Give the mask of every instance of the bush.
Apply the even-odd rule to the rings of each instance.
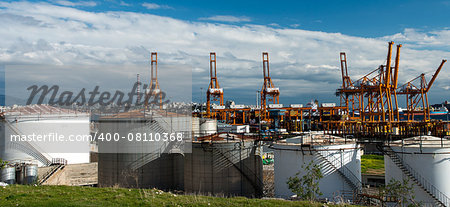
[[[307,166],[302,165],[302,170],[296,173],[294,177],[289,177],[287,183],[290,190],[297,195],[299,199],[313,201],[319,196],[324,195],[320,192],[319,185],[319,180],[324,177],[320,169],[320,165],[315,165],[313,161],[306,165]],[[306,173],[300,178],[298,177],[302,171]]]

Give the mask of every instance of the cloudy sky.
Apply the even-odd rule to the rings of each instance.
[[[53,1],[0,1],[0,62],[15,81],[22,75],[15,66],[15,71],[8,71],[8,65],[50,65],[76,68],[81,67],[112,65],[105,73],[73,72],[71,76],[80,83],[88,85],[99,80],[110,80],[105,88],[126,90],[135,80],[136,73],[140,73],[144,83],[149,81],[149,55],[151,51],[158,51],[159,67],[161,74],[161,89],[168,88],[184,93],[191,93],[194,101],[204,100],[205,96],[199,94],[208,86],[209,66],[209,52],[216,52],[219,83],[225,92],[225,100],[232,99],[238,103],[254,104],[256,93],[262,86],[262,67],[261,52],[269,52],[271,75],[274,83],[281,91],[280,102],[285,104],[294,103],[305,103],[315,98],[323,102],[338,102],[334,94],[341,81],[339,66],[339,52],[343,51],[347,53],[350,75],[356,80],[385,62],[388,40],[403,45],[401,55],[399,83],[405,82],[425,72],[429,80],[441,61],[450,57],[450,1],[402,1],[398,4],[391,1],[362,2],[354,1],[280,1],[230,1],[226,3],[206,1],[152,1],[144,2],[107,0],[103,1],[76,1],[57,0]],[[450,67],[446,64],[429,94],[431,103],[439,103],[450,99]],[[55,77],[56,73],[43,70],[39,81],[50,84],[56,79],[60,82],[69,76]],[[25,73],[23,79],[29,81],[22,85],[32,85],[36,73]],[[180,87],[179,76],[189,80],[184,87]],[[124,72],[125,65],[139,68]],[[176,80],[170,79],[171,75],[177,74]],[[186,69],[193,75],[186,75]],[[178,75],[177,70],[185,71]]]

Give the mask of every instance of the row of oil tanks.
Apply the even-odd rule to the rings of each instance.
[[[36,184],[38,180],[38,165],[36,164],[20,162],[21,163],[12,163],[8,164],[1,169],[0,173],[1,177],[0,181],[9,184]]]
[[[169,149],[173,143],[165,144],[160,142],[156,143],[121,142],[114,146],[108,143],[99,142],[98,167],[98,178],[99,186],[105,187],[112,186],[147,188],[156,188],[164,190],[181,191],[188,193],[197,193],[230,196],[237,196],[258,197],[262,196],[263,182],[262,167],[262,147],[260,141],[250,140],[245,140],[225,135],[217,140],[203,140],[198,137],[215,134],[217,130],[217,121],[208,119],[189,119],[189,129],[185,128],[186,117],[157,118],[153,117],[143,121],[139,118],[130,119],[104,118],[99,120],[99,133],[104,132],[126,134],[142,131],[155,134],[166,131],[175,132],[188,130],[193,132],[188,139],[189,148],[181,151],[174,151]],[[134,153],[112,153],[102,153],[112,148],[119,149],[135,149]]]
[[[263,182],[261,143],[253,140],[244,140],[223,138],[215,141],[192,141],[192,152],[181,153],[99,153],[99,186],[112,186],[117,185],[125,187],[156,188],[167,190],[179,190],[184,192],[232,196],[237,195],[252,197],[262,196]],[[330,200],[353,200],[361,188],[361,150],[360,145],[352,140],[329,136],[324,136],[318,133],[314,136],[304,136],[273,143],[271,147],[274,153],[274,173],[275,197],[290,198],[293,194],[286,183],[289,177],[305,175],[302,168],[310,162],[319,165],[324,176],[319,183],[320,191],[324,194],[318,197]],[[429,181],[425,184],[433,187],[434,191],[440,195],[450,195],[449,182],[445,177],[450,169],[448,147],[442,146],[419,146],[412,145],[409,147],[393,148],[394,152],[403,158],[403,162],[416,170],[418,174],[422,175],[421,179]],[[391,179],[399,180],[410,177],[407,172],[403,172],[398,164],[392,163],[390,156],[385,156],[386,164],[386,183]],[[200,135],[209,135],[215,133],[217,124],[212,120],[191,123],[192,131],[196,131]],[[431,190],[421,188],[419,183],[414,183],[416,198],[420,199],[425,204],[433,203],[434,197],[425,191]],[[137,161],[141,162],[136,166]]]
[[[216,195],[257,197],[262,196],[262,163],[260,146],[253,141],[231,140],[227,141],[203,142],[192,142],[192,153],[166,153],[160,154],[148,159],[140,159],[144,156],[148,156],[150,154],[141,154],[123,153],[119,154],[109,153],[99,153],[98,161],[99,165],[99,186],[105,187],[118,185],[122,187],[153,188],[182,191],[189,193],[210,193]],[[137,169],[131,169],[137,159],[142,162]]]
[[[198,193],[231,196],[237,196],[258,197],[263,196],[262,142],[249,139],[240,139],[229,134],[223,134],[219,139],[204,141],[194,138],[198,136],[205,136],[217,133],[217,124],[216,120],[200,119],[193,119],[192,123],[193,139],[190,152],[178,153],[168,153],[167,149],[151,153],[100,153],[107,144],[99,143],[99,152],[98,159],[99,167],[98,178],[99,186],[105,187],[118,185],[122,187],[153,188],[168,190],[183,191],[187,193]],[[360,156],[359,145],[355,143],[338,144],[334,143],[325,146],[321,149],[303,149],[304,143],[295,143],[295,140],[304,140],[303,139],[289,139],[294,141],[273,144],[275,154],[275,192],[277,197],[289,197],[293,194],[288,188],[286,182],[288,178],[299,172],[302,165],[311,161],[319,163],[333,163],[324,167],[323,171],[327,174],[321,183],[321,188],[324,193],[324,197],[332,198],[335,193],[354,190],[354,183],[350,183],[336,170],[345,165],[355,176],[356,182],[361,181],[360,164]],[[142,130],[158,130],[159,127],[147,126],[156,124],[155,122],[139,120],[100,119],[99,131],[118,132],[125,134]],[[113,146],[118,149],[134,148],[138,150],[152,147],[146,143],[138,146],[134,143],[122,142],[120,146]],[[315,153],[317,151],[328,151],[333,153],[324,154]],[[109,125],[101,125],[104,120]],[[324,155],[326,160],[320,160]],[[177,122],[175,119],[170,122]],[[121,123],[116,125],[114,122]],[[335,162],[339,160],[340,164]]]

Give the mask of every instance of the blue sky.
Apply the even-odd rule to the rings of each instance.
[[[344,1],[328,0],[306,1],[281,1],[277,2],[268,0],[254,1],[231,0],[225,1],[208,1],[204,0],[184,1],[176,0],[133,1],[107,0],[105,1],[72,1],[74,7],[89,11],[99,12],[110,11],[125,11],[155,14],[190,21],[214,21],[206,19],[215,16],[233,16],[239,18],[243,21],[227,22],[239,25],[246,24],[256,24],[287,28],[299,28],[307,30],[330,32],[336,32],[351,35],[366,37],[379,37],[401,32],[406,28],[414,28],[426,31],[447,28],[449,27],[448,20],[450,16],[450,0],[424,1],[420,0],[400,1],[385,0],[369,1],[362,1],[352,0]],[[63,5],[70,5],[69,1],[55,0],[48,3]],[[225,22],[217,20],[215,22]]]
[[[149,1],[145,2],[112,0],[100,1],[81,1],[54,0],[50,1],[0,1],[0,39],[0,62],[6,65],[31,64],[76,65],[142,65],[142,81],[148,81],[148,58],[151,51],[159,52],[160,68],[186,68],[192,71],[192,97],[194,101],[201,101],[200,89],[208,86],[209,52],[216,51],[219,83],[225,92],[225,100],[232,99],[238,103],[251,104],[255,103],[255,93],[262,85],[261,52],[269,52],[272,79],[281,92],[280,102],[285,104],[294,103],[305,103],[314,98],[324,102],[337,102],[334,92],[340,84],[339,61],[339,51],[347,52],[350,74],[354,80],[373,70],[385,61],[388,40],[403,44],[401,58],[399,83],[403,83],[424,72],[430,75],[437,67],[442,59],[450,59],[450,1],[233,1]],[[450,67],[446,64],[429,94],[431,104],[450,99]],[[79,79],[89,83],[95,82],[97,77],[79,75]],[[129,73],[123,80],[131,85],[137,75]],[[124,71],[112,71],[101,78],[112,76],[124,76]],[[162,89],[171,87],[173,83],[166,81],[160,83]],[[43,76],[41,81],[52,82]]]

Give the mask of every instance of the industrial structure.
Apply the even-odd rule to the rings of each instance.
[[[163,109],[163,101],[162,103],[163,96],[161,92],[161,91],[158,80],[158,57],[157,52],[152,52],[151,55],[151,77],[149,87],[146,91],[145,96],[145,108],[148,108],[150,103],[151,106],[152,104],[159,105],[159,109]],[[152,101],[149,103],[150,99]]]
[[[213,118],[230,125],[251,125],[255,131],[270,129],[284,129],[288,132],[310,130],[323,130],[328,134],[343,136],[353,135],[360,138],[384,140],[390,138],[404,138],[424,134],[429,134],[440,137],[448,135],[449,131],[447,122],[431,120],[427,94],[447,60],[443,60],[430,81],[426,83],[425,74],[422,74],[417,78],[399,87],[398,80],[399,73],[401,44],[397,45],[394,61],[393,42],[389,42],[385,64],[379,66],[374,70],[356,80],[352,80],[347,65],[347,57],[344,51],[340,53],[342,84],[335,93],[340,97],[340,106],[333,103],[323,103],[316,108],[310,105],[305,107],[301,104],[292,104],[288,107],[279,104],[280,89],[276,87],[270,75],[269,57],[267,52],[262,52],[263,86],[260,92],[261,102],[259,107],[251,107],[243,105],[237,105],[223,106],[223,91],[218,84],[215,63],[215,53],[210,53],[210,82],[207,93],[206,113],[204,117]],[[407,110],[400,110],[399,103],[405,95]],[[211,97],[216,97],[220,104],[211,106]],[[415,115],[423,115],[423,120],[416,120]],[[200,117],[204,112],[198,112],[193,114]],[[419,84],[414,82],[419,79]]]
[[[25,162],[19,162],[9,163],[0,170],[0,174],[1,176],[0,182],[3,182],[9,184],[36,184],[38,181],[38,166],[35,161],[27,161]]]
[[[45,105],[26,105],[28,106],[9,107],[4,113],[1,130],[0,157],[4,160],[14,163],[14,162],[31,161],[36,160],[39,166],[47,166],[52,164],[52,159],[57,158],[64,158],[69,164],[84,163],[89,162],[89,140],[69,144],[66,141],[66,147],[70,146],[70,149],[64,148],[49,141],[20,141],[15,139],[11,139],[11,136],[27,137],[34,134],[41,135],[56,135],[66,137],[73,135],[85,136],[90,134],[89,113],[81,112],[75,110],[58,108],[53,106]]]
[[[301,168],[306,166],[311,162],[319,166],[323,177],[319,182],[319,188],[323,195],[318,198],[336,202],[340,199],[356,203],[358,196],[361,192],[362,188],[361,177],[361,149],[359,144],[353,139],[346,139],[338,137],[325,135],[315,132],[306,135],[275,142],[271,147],[274,151],[275,197],[291,198],[292,192],[288,187],[287,180],[299,173],[298,177],[301,177],[307,173]]]
[[[342,81],[342,86],[337,90],[337,94],[340,95],[341,102],[346,108],[346,112],[347,116],[344,120],[323,122],[324,129],[333,134],[346,135],[354,135],[357,137],[376,138],[385,139],[389,137],[407,138],[412,136],[430,133],[440,137],[445,136],[445,122],[431,120],[429,114],[429,107],[427,94],[446,60],[442,60],[442,62],[429,83],[426,83],[423,73],[419,76],[421,80],[418,87],[409,82],[399,88],[398,81],[400,54],[401,45],[397,45],[395,64],[391,67],[392,51],[393,42],[389,42],[386,64],[380,66],[366,75],[355,81],[352,80],[348,74],[347,63],[347,59],[345,53],[340,53]],[[409,117],[406,120],[401,117],[398,105],[399,100],[397,95],[406,95],[407,110],[403,112]],[[415,120],[413,114],[420,114],[424,117],[423,120]],[[422,111],[417,108],[419,103],[422,103]]]
[[[335,94],[340,97],[340,104],[311,102],[307,104],[291,104],[287,107],[280,103],[280,88],[276,87],[270,73],[268,52],[262,52],[263,83],[259,93],[260,105],[248,106],[224,101],[224,89],[219,85],[215,51],[209,54],[209,84],[206,93],[206,108],[192,113],[193,106],[187,104],[187,109],[172,110],[170,104],[163,105],[163,97],[158,80],[158,60],[156,51],[151,53],[151,70],[150,85],[145,91],[145,105],[140,109],[138,105],[133,110],[102,114],[94,121],[99,134],[118,134],[125,136],[140,134],[159,134],[182,133],[182,141],[156,141],[148,142],[132,141],[98,142],[98,185],[102,187],[119,186],[123,187],[148,188],[214,195],[258,197],[264,196],[262,157],[263,145],[274,152],[274,189],[276,197],[288,198],[294,195],[285,182],[290,177],[303,174],[301,167],[311,162],[320,167],[324,177],[318,184],[323,194],[320,198],[335,201],[336,197],[354,203],[360,202],[363,194],[361,179],[361,143],[376,143],[380,151],[385,154],[386,170],[386,183],[391,179],[399,180],[406,177],[414,181],[417,198],[429,205],[450,206],[450,189],[444,179],[448,166],[446,162],[449,146],[449,123],[431,119],[427,94],[435,81],[446,60],[442,61],[429,83],[424,74],[398,87],[401,45],[397,45],[394,62],[393,42],[388,42],[386,62],[355,81],[349,74],[346,53],[341,52],[339,56],[342,82]],[[2,115],[4,128],[12,131],[7,133],[24,134],[37,130],[48,130],[43,124],[49,121],[56,121],[55,129],[61,129],[61,133],[84,132],[89,133],[89,114],[45,105],[11,108]],[[80,163],[89,161],[88,144],[87,153],[74,156],[47,153],[32,143],[17,144],[5,142],[0,144],[0,158],[8,160],[37,160],[40,167],[54,164],[46,178],[65,165],[54,161],[54,158],[63,158],[70,163]],[[17,182],[17,167],[8,166],[2,170],[2,181],[10,183]],[[402,111],[399,107],[400,96],[405,96],[407,109]],[[73,127],[71,121],[86,123],[79,128]],[[138,89],[141,85],[138,73],[137,78]],[[425,163],[427,170],[419,169]],[[137,103],[143,97],[138,94]],[[418,115],[424,117],[419,120]]]
[[[258,197],[262,196],[262,171],[261,146],[259,142],[251,137],[217,133],[217,121],[210,119],[192,118],[186,115],[171,113],[164,113],[158,110],[154,110],[150,112],[142,111],[134,111],[106,116],[99,119],[99,133],[137,134],[135,133],[161,134],[173,132],[184,132],[183,137],[184,142],[137,142],[121,141],[112,143],[104,142],[99,142],[98,166],[99,164],[98,178],[99,186],[105,187],[118,185],[122,187],[147,188],[156,188],[164,190],[181,191],[188,193],[213,194],[217,195]]]
[[[423,121],[430,121],[430,110],[427,93],[428,93],[431,87],[436,79],[444,64],[447,60],[443,60],[429,82],[426,81],[425,74],[423,73],[417,77],[409,81],[403,85],[398,89],[400,89],[397,94],[405,95],[406,103],[407,107],[405,112],[407,117],[406,121],[411,121],[415,120],[415,115],[418,114],[423,116]],[[422,109],[419,108],[422,107]]]
[[[320,198],[331,200],[337,197],[356,204],[376,199],[378,203],[397,202],[397,198],[372,196],[363,191],[361,182],[360,143],[374,143],[385,156],[386,164],[386,184],[392,178],[398,180],[407,177],[412,180],[417,199],[430,206],[449,206],[448,189],[444,186],[446,182],[441,175],[448,164],[444,162],[450,128],[450,124],[444,121],[431,119],[428,98],[428,93],[447,60],[443,60],[428,83],[424,73],[404,84],[399,84],[401,43],[394,48],[394,42],[389,42],[385,63],[354,81],[349,72],[346,52],[340,52],[340,64],[342,84],[335,92],[340,99],[340,104],[328,103],[311,103],[304,106],[300,104],[292,104],[288,107],[279,103],[280,89],[276,87],[270,75],[268,52],[262,54],[263,84],[260,94],[260,106],[253,107],[237,104],[223,105],[223,90],[215,96],[220,98],[220,106],[210,107],[211,92],[207,92],[207,108],[206,117],[217,120],[218,134],[228,132],[231,126],[250,126],[250,135],[256,140],[269,141],[270,147],[274,152],[275,196],[287,198],[293,195],[286,183],[287,179],[300,171],[300,167],[310,161],[320,166],[325,178],[318,183],[324,195]],[[210,60],[210,74],[211,80],[209,88],[216,90],[221,89],[218,85],[215,70],[215,54]],[[433,172],[423,172],[414,168],[425,161]],[[204,131],[201,135],[207,137],[218,136]],[[399,107],[404,99],[406,103],[406,110]],[[197,117],[202,117],[203,111],[192,113]],[[433,140],[433,144],[426,147],[422,145]],[[421,138],[426,135],[431,135],[435,138]],[[319,132],[306,132],[314,129]],[[298,133],[304,134],[298,137]],[[438,141],[441,145],[437,146]]]
[[[272,80],[270,76],[269,61],[269,57],[267,52],[263,52],[262,54],[263,64],[263,72],[264,82],[261,91],[261,109],[260,113],[261,121],[266,121],[269,119],[267,109],[267,103],[269,102],[273,102],[273,104],[279,104],[279,98],[280,92],[279,88],[276,88],[272,81]]]
[[[219,117],[223,116],[223,112],[221,113],[217,111],[214,111],[212,115],[211,112],[211,102],[214,101],[218,101],[220,106],[216,106],[215,109],[224,109],[224,103],[223,96],[224,92],[222,87],[221,89],[217,78],[216,61],[216,53],[212,52],[210,54],[210,81],[209,86],[206,92],[207,94],[207,98],[206,113],[207,117],[216,117],[219,115]]]
[[[448,177],[448,171],[450,168],[448,161],[450,158],[450,140],[446,139],[429,136],[417,136],[398,141],[390,142],[382,147],[384,154],[386,177],[385,175],[386,185],[393,179],[399,181],[408,180],[412,185],[414,194],[409,196],[414,196],[416,201],[421,203],[422,206],[450,206],[450,187]]]

